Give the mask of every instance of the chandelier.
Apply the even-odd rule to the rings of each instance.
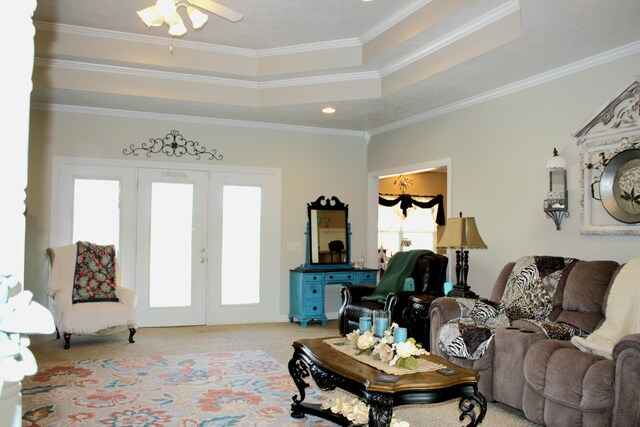
[[[182,36],[187,32],[187,28],[178,12],[178,8],[184,7],[191,22],[194,29],[200,29],[208,20],[208,15],[199,10],[197,7],[220,16],[233,22],[237,22],[243,18],[243,15],[237,12],[210,0],[187,0],[187,4],[181,0],[157,0],[155,5],[146,8],[137,12],[142,21],[149,27],[156,26],[160,26],[166,23],[169,27],[169,34],[172,36]]]

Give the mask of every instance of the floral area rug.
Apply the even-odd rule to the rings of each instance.
[[[316,417],[299,420],[290,417],[291,396],[299,393],[286,368],[263,351],[244,351],[158,357],[91,360],[40,364],[38,373],[23,380],[23,426],[140,426],[149,427],[172,426],[190,427],[201,426],[326,426],[333,425]],[[314,387],[308,387],[305,402],[320,403],[327,399]]]

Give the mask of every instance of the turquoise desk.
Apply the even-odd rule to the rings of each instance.
[[[319,269],[300,267],[290,270],[290,302],[289,321],[299,320],[301,327],[306,327],[310,320],[320,320],[323,327],[327,325],[327,318],[325,312],[325,286],[332,285],[375,285],[377,281],[377,269],[355,269],[351,268],[329,269]]]

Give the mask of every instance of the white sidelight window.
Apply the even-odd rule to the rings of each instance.
[[[117,250],[119,249],[120,233],[120,181],[116,180],[88,179],[74,179],[73,209],[73,232],[72,243],[81,240],[103,245],[114,244]]]

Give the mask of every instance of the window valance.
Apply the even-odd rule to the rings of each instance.
[[[394,206],[400,203],[400,207],[405,217],[407,216],[407,210],[414,206],[421,208],[431,208],[437,205],[436,223],[441,226],[446,224],[443,202],[443,195],[429,196],[421,196],[405,194],[398,195],[386,194],[379,194],[379,204],[383,206],[390,207]],[[428,198],[431,197],[431,200],[425,202],[417,200],[417,198]],[[395,198],[387,198],[390,196]]]

